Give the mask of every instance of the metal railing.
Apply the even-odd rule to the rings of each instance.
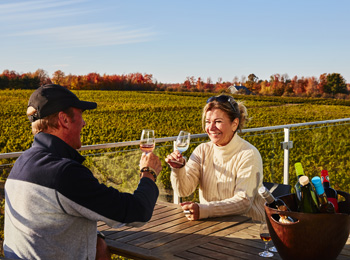
[[[330,124],[346,122],[350,122],[350,118],[345,118],[341,119],[327,120],[321,121],[309,122],[292,124],[271,126],[268,127],[250,128],[242,130],[242,133],[262,132],[267,131],[280,129],[284,129],[284,142],[281,142],[281,147],[284,152],[284,160],[283,183],[288,185],[289,181],[289,151],[293,146],[293,142],[290,138],[290,129],[293,128],[307,126],[325,124]],[[114,148],[130,146],[139,146],[139,139],[134,141],[122,142],[110,143],[91,145],[82,146],[79,151],[102,149]],[[14,152],[10,153],[6,153],[0,154],[0,159],[4,159],[15,158],[19,157],[23,152]],[[170,142],[176,140],[177,136],[171,136],[173,137],[157,138],[156,143]],[[190,139],[199,138],[207,138],[207,133],[201,134],[192,134]]]

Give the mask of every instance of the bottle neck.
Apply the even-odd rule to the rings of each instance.
[[[325,193],[321,193],[323,194],[318,194],[319,200],[321,205],[322,204],[327,204],[328,202],[328,201],[327,197]]]
[[[275,202],[275,198],[271,195],[273,194],[267,194],[266,197],[263,198],[266,200],[267,204],[273,204]]]
[[[308,184],[304,185],[302,185],[301,188],[301,190],[305,191],[310,190],[310,185]]]
[[[324,182],[322,183],[324,188],[330,188],[331,187],[329,182]]]
[[[267,204],[271,204],[275,202],[275,198],[271,193],[266,187],[262,186],[259,190],[260,191],[258,191],[260,195],[261,195],[263,199],[264,198]]]

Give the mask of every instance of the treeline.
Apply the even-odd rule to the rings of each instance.
[[[205,82],[200,78],[188,77],[183,84],[172,85],[171,87],[179,91],[222,92],[228,89],[232,92],[238,93],[249,94],[269,95],[276,96],[294,96],[317,97],[346,97],[350,92],[350,84],[346,84],[345,78],[338,73],[327,74],[325,73],[318,78],[312,77],[307,78],[303,77],[299,78],[295,75],[291,80],[286,74],[282,75],[278,74],[272,75],[269,80],[261,80],[254,74],[250,74],[247,79],[243,77],[240,81],[236,76],[232,82],[221,82],[220,78],[214,85],[210,78]]]
[[[157,90],[157,85],[159,84],[153,82],[152,75],[149,74],[133,73],[126,75],[101,75],[97,73],[90,73],[86,75],[65,75],[65,73],[60,70],[54,72],[51,78],[48,76],[47,72],[41,69],[39,69],[33,73],[20,74],[14,71],[4,70],[2,74],[0,74],[0,89],[35,89],[41,85],[50,83],[59,84],[73,90],[130,90],[128,91],[137,90],[149,90],[147,91]]]
[[[329,74],[325,73],[320,75],[318,79],[314,77],[304,78],[305,77],[299,78],[296,76],[291,79],[289,79],[287,75],[282,75],[276,74],[270,77],[270,81],[265,80],[265,81],[260,80],[253,74],[249,75],[245,85],[249,89],[254,93],[258,93],[264,95],[268,94],[278,96],[291,96],[295,95],[298,96],[325,97],[338,94],[343,95],[349,94],[350,89],[350,85],[346,83],[345,78],[338,73],[333,73]]]
[[[329,74],[325,73],[317,77],[303,77],[299,78],[295,76],[291,79],[286,75],[275,74],[271,76],[269,80],[261,80],[254,74],[250,74],[247,79],[244,77],[240,80],[236,77],[230,82],[223,82],[220,78],[214,83],[209,77],[205,82],[202,78],[187,77],[183,83],[165,84],[156,81],[151,74],[132,73],[125,75],[101,75],[97,73],[90,73],[86,75],[78,75],[66,74],[60,70],[55,71],[51,78],[43,69],[39,69],[33,73],[28,73],[20,74],[14,71],[4,70],[0,77],[0,89],[35,89],[42,84],[53,83],[62,85],[73,90],[117,90],[166,91],[193,92],[230,92],[235,93],[280,96],[296,96],[325,97],[348,98],[350,93],[350,84],[346,84],[345,79],[338,73]]]

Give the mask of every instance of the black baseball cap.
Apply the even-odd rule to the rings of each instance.
[[[29,121],[32,122],[50,115],[64,110],[70,107],[78,108],[84,110],[94,109],[97,107],[97,103],[94,102],[82,101],[72,92],[66,88],[60,85],[54,84],[47,84],[40,87],[34,91],[30,97],[28,104],[28,107],[32,107],[38,111],[32,115],[28,116]]]

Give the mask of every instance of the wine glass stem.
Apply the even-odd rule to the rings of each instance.
[[[268,251],[268,242],[265,242],[265,251]]]

